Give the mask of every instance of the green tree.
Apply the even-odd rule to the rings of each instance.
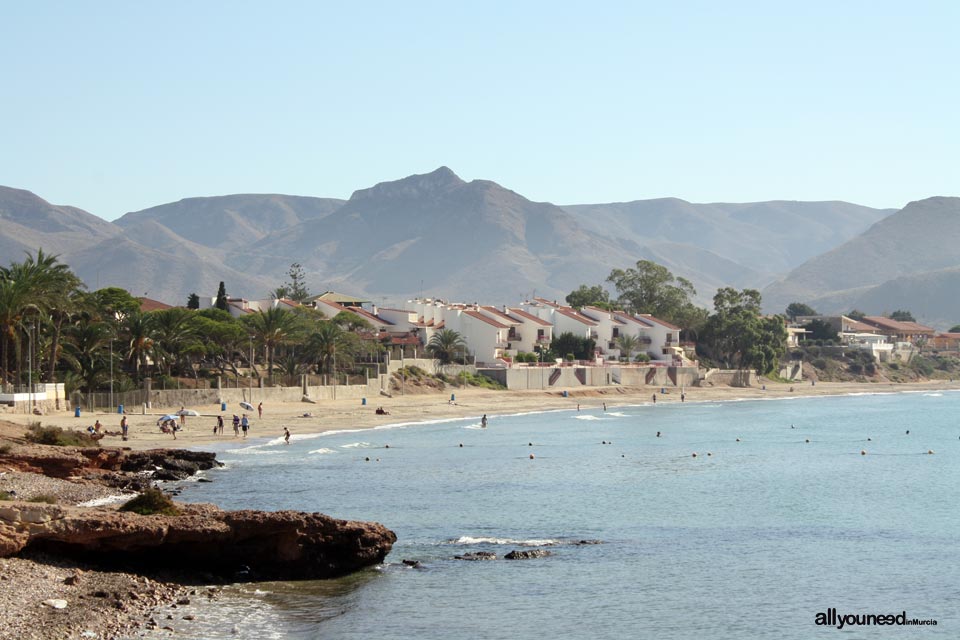
[[[758,291],[750,289],[739,291],[732,288],[719,289],[714,298],[714,313],[710,315],[703,330],[699,347],[710,357],[718,361],[726,368],[753,369],[762,375],[774,371],[786,348],[787,334],[782,316],[760,317],[761,297]]]
[[[117,318],[139,311],[141,307],[141,302],[124,289],[117,287],[107,287],[93,292],[93,297],[98,308],[106,315],[112,315]]]
[[[214,305],[214,307],[221,310],[226,311],[228,307],[227,300],[227,295],[224,282],[220,281],[216,298]]]
[[[186,308],[193,310],[199,310],[200,300],[198,294],[194,293],[189,294],[187,303]]]
[[[960,325],[955,325],[949,329],[949,333],[960,333]]]
[[[828,340],[833,341],[837,339],[839,333],[829,323],[818,319],[810,322],[802,327],[809,332],[805,338],[809,340]]]
[[[317,362],[319,373],[335,374],[338,364],[342,366],[352,361],[356,345],[355,336],[344,330],[342,326],[332,321],[322,321],[309,335],[306,342],[306,351],[313,360]]]
[[[154,328],[149,316],[138,311],[124,317],[120,326],[119,336],[122,343],[122,352],[124,359],[134,368],[136,380],[140,380],[142,371],[154,350],[155,340]]]
[[[289,281],[284,287],[287,291],[287,297],[292,300],[301,303],[308,298],[310,294],[305,284],[305,273],[300,263],[291,263],[288,273]]]
[[[176,307],[153,312],[149,314],[154,340],[153,354],[156,360],[168,374],[172,374],[174,366],[180,364],[182,351],[192,344],[194,336],[191,320],[193,312],[187,309]]]
[[[257,344],[266,348],[268,364],[268,377],[272,379],[275,353],[277,347],[289,341],[301,325],[293,312],[277,307],[246,316],[244,320]]]
[[[466,342],[462,335],[456,331],[449,329],[441,329],[433,334],[427,344],[426,349],[427,353],[441,366],[447,365],[455,361],[459,358],[463,358],[466,352]]]
[[[915,318],[910,311],[898,309],[890,314],[889,317],[890,319],[903,322],[916,322]]]
[[[565,357],[569,354],[573,354],[574,358],[580,360],[592,360],[594,357],[596,344],[595,340],[583,337],[577,336],[570,332],[564,332],[554,338],[549,349],[559,357]]]
[[[799,316],[813,316],[818,315],[817,311],[808,305],[800,302],[793,302],[786,307],[786,315],[792,322]]]
[[[567,295],[565,299],[568,304],[576,309],[580,309],[586,306],[595,306],[601,308],[607,308],[611,307],[610,298],[609,293],[600,285],[589,286],[583,283],[579,288]]]
[[[636,313],[647,313],[671,322],[678,321],[680,316],[691,303],[691,298],[697,294],[693,286],[686,278],[674,276],[666,267],[647,260],[639,260],[634,268],[612,270],[607,280],[615,286],[618,296],[617,302],[627,310]]]
[[[866,315],[865,313],[859,310],[855,309],[847,313],[847,317],[857,321],[861,321]]]
[[[621,354],[621,358],[629,361],[632,357],[635,351],[637,351],[640,345],[639,337],[628,334],[622,334],[618,336],[616,342]]]

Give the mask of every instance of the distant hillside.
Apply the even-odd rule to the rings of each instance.
[[[755,280],[746,284],[756,287],[764,286],[774,277],[859,234],[895,210],[881,210],[838,201],[815,202],[777,201],[736,204],[724,203],[696,204],[673,198],[605,204],[563,206],[585,227],[599,234],[635,240],[653,248],[663,242],[695,246],[726,258],[756,273]],[[687,268],[698,271],[699,265],[688,263]]]
[[[145,223],[154,222],[195,243],[209,247],[226,250],[234,250],[256,241],[270,233],[290,228],[304,221],[325,217],[344,204],[341,199],[305,197],[271,194],[243,194],[214,197],[190,198],[126,214],[115,222],[130,234],[140,238],[149,237]]]
[[[869,313],[908,307],[919,317],[937,317],[942,315],[942,303],[933,297],[932,291],[950,277],[949,272],[933,273],[960,267],[960,197],[935,197],[910,203],[903,209],[877,223],[861,235],[826,253],[810,260],[764,290],[764,303],[770,310],[781,310],[791,302],[821,301],[833,310],[848,310],[855,306]],[[910,291],[909,286],[917,287],[917,293],[933,286],[930,298],[919,298]]]
[[[26,251],[32,252],[41,247],[49,254],[62,254],[84,248],[120,234],[120,230],[113,225],[85,211],[74,207],[54,205],[28,191],[0,186],[0,254],[6,264],[24,259]]]
[[[695,283],[699,302],[708,306],[717,287],[760,287],[823,248],[834,248],[888,213],[841,202],[776,202],[737,204],[693,204],[675,199],[563,207],[532,201],[487,179],[465,182],[446,167],[356,191],[348,201],[261,193],[186,199],[126,214],[113,225],[71,207],[56,207],[25,191],[0,189],[0,249],[9,262],[38,247],[57,253],[92,287],[114,285],[177,304],[192,292],[213,296],[221,279],[231,295],[260,298],[284,282],[291,262],[303,264],[310,290],[335,289],[380,300],[397,301],[419,294],[462,300],[513,303],[533,294],[560,299],[581,284],[602,284],[612,268],[628,268],[641,259],[653,260]]]

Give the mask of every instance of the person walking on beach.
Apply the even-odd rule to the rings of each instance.
[[[124,415],[121,420],[120,424],[122,433],[122,440],[126,441],[128,438],[128,428],[127,417]]]
[[[263,408],[263,404],[264,403],[260,402],[257,407],[258,411],[258,416],[261,420],[262,418]]]
[[[284,426],[284,436],[285,444],[289,444],[290,437],[291,435],[288,428]]]
[[[656,394],[655,392],[652,396],[652,400],[653,404],[656,404],[657,400]]]
[[[240,419],[235,413],[232,420],[235,437],[239,436]]]
[[[217,422],[217,428],[216,430],[219,435],[222,435],[223,433],[224,426],[224,422],[222,414],[218,415]]]
[[[249,421],[246,414],[243,414],[241,421],[241,429],[243,433],[243,438],[246,438],[249,428]]]

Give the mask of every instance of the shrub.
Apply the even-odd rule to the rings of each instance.
[[[150,488],[121,506],[118,510],[133,512],[142,515],[178,515],[179,511],[173,502],[168,496],[158,489],[154,488]]]
[[[0,455],[4,455],[10,453],[12,449],[12,445],[8,443],[7,443],[0,445]]]
[[[45,494],[41,494],[29,499],[29,502],[38,503],[55,504],[59,503],[58,502],[57,498],[51,495]]]
[[[812,365],[818,369],[824,370],[827,366],[827,361],[823,358],[818,358],[812,361]]]
[[[641,363],[646,363],[650,362],[651,358],[648,353],[638,353],[634,358],[634,362]]]
[[[25,438],[30,442],[37,444],[57,446],[69,446],[88,447],[97,443],[89,437],[87,433],[71,430],[65,430],[59,427],[52,426],[48,427],[44,427],[38,422],[33,422],[28,428]]]
[[[0,501],[14,500],[15,498],[14,497],[10,492],[6,491],[0,491]]]

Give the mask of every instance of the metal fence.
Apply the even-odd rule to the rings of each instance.
[[[101,410],[106,409],[111,411],[123,404],[125,408],[139,407],[147,402],[147,394],[145,390],[133,390],[133,391],[109,393],[86,393],[74,392],[70,398],[74,407],[79,407],[86,411]]]

